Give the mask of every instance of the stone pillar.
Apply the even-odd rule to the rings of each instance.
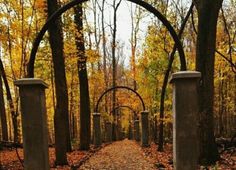
[[[132,128],[132,124],[133,123],[129,122],[128,131],[128,139],[131,140],[133,139],[133,134],[132,131],[133,133]]]
[[[23,141],[24,153],[24,170],[49,170],[48,138],[47,121],[46,113],[45,94],[45,89],[47,86],[42,80],[33,78],[25,78],[27,79],[22,79],[15,81],[15,85],[19,87],[20,100],[21,104],[22,122]]]
[[[198,112],[197,95],[197,91],[198,81],[201,76],[201,72],[191,71],[182,71],[173,74],[170,83],[174,84],[173,85],[173,113],[174,119],[173,136],[173,140],[174,170],[197,170],[197,164],[199,152],[199,145],[198,140],[199,142],[198,131]]]
[[[148,111],[145,111],[141,112],[141,144],[144,148],[145,147],[149,146],[149,123],[148,116],[149,112]]]
[[[93,131],[94,143],[95,147],[99,147],[100,146],[102,142],[101,141],[101,132],[100,119],[100,115],[102,114],[98,113],[93,113]]]
[[[105,142],[112,142],[112,123],[110,122],[106,122],[105,125]]]
[[[140,141],[140,131],[139,124],[139,120],[135,120],[134,123],[134,136],[136,141]]]
[[[117,139],[117,125],[113,119],[112,126],[112,141],[116,141]]]
[[[116,140],[119,140],[117,141],[122,140],[122,129],[120,119],[118,118],[116,126]]]

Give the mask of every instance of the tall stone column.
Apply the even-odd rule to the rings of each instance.
[[[173,74],[171,80],[172,85],[173,83],[173,113],[174,117],[173,140],[173,145],[174,151],[173,149],[174,159],[174,170],[197,170],[197,165],[199,150],[198,122],[198,117],[197,90],[198,82],[201,76],[201,72],[191,71],[182,71]]]
[[[141,112],[141,144],[144,148],[145,147],[149,146],[149,121],[148,116],[149,112],[148,111],[145,111]]]
[[[105,141],[109,143],[110,142],[112,142],[112,123],[110,122],[106,122],[105,125]]]
[[[93,113],[93,131],[94,143],[95,147],[99,147],[100,146],[102,142],[101,141],[101,131],[100,118],[101,114],[99,113]]]
[[[22,122],[23,141],[24,153],[24,170],[49,170],[48,142],[48,136],[47,123],[46,110],[45,93],[45,89],[47,86],[42,80],[33,78],[29,78],[25,79],[22,79],[15,81],[15,85],[19,87],[19,91],[21,104]]]
[[[139,120],[135,120],[134,123],[134,137],[137,142],[141,141],[140,140],[140,131],[139,124]]]

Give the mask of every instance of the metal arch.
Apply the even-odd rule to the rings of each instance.
[[[40,43],[44,35],[48,29],[50,25],[51,24],[66,11],[79,4],[90,0],[72,0],[72,1],[67,3],[67,4],[60,8],[51,15],[46,22],[38,34],[34,41],[30,55],[30,57],[27,68],[27,77],[34,77],[34,65],[37,51]],[[177,47],[179,54],[180,61],[181,65],[181,71],[186,70],[186,63],[185,56],[181,42],[177,35],[176,31],[174,29],[170,23],[158,10],[148,3],[141,0],[126,0],[141,6],[147,10],[148,11],[154,14],[163,24],[168,30],[170,33]]]
[[[116,111],[117,109],[122,108],[126,108],[130,109],[135,115],[136,112],[133,108],[127,105],[123,105],[115,107],[111,112],[112,112],[112,113]]]
[[[98,108],[99,104],[104,96],[109,92],[114,90],[117,89],[126,89],[131,91],[136,94],[139,98],[142,104],[143,110],[145,110],[145,105],[143,100],[139,93],[136,92],[136,91],[129,87],[125,86],[117,86],[113,87],[109,89],[108,89],[104,92],[103,93],[98,100],[95,108],[95,112],[98,112]]]
[[[177,49],[179,53],[179,57],[181,66],[180,70],[183,71],[187,70],[185,55],[181,42],[176,32],[170,23],[166,18],[164,15],[163,15],[155,8],[150,4],[142,0],[126,0],[141,6],[147,10],[155,15],[163,24],[167,29],[172,37],[176,45]]]
[[[34,41],[30,55],[30,57],[27,68],[27,77],[33,78],[34,76],[34,65],[37,51],[41,41],[46,32],[49,28],[50,25],[54,22],[65,12],[75,6],[79,4],[90,0],[71,0],[73,1],[69,2],[60,8],[56,11],[47,19],[46,23],[45,23],[36,37]]]

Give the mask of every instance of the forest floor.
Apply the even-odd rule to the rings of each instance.
[[[149,158],[145,156],[145,154],[140,146],[134,141],[129,140],[125,139],[127,140],[119,141],[115,142],[99,151],[87,161],[79,168],[82,170],[103,170],[101,169],[108,170],[152,170],[156,169]]]
[[[81,167],[78,169],[87,170],[98,170],[102,169],[119,170],[134,170],[143,169],[150,170],[154,169],[167,170],[173,170],[172,151],[172,145],[167,144],[164,148],[165,152],[157,152],[157,145],[153,144],[149,147],[143,149],[137,142],[124,139],[126,140],[114,142],[108,145],[104,145],[100,148],[96,149],[92,149],[89,151],[74,151],[67,154],[69,166],[59,167],[54,167],[55,157],[55,150],[52,148],[49,149],[50,160],[50,164],[51,170],[68,170],[73,169],[70,167]],[[20,162],[17,157],[15,149],[10,150],[5,148],[3,151],[0,151],[0,163],[1,165],[0,170],[24,170]],[[225,153],[221,155],[221,159],[216,166],[208,167],[208,169],[221,170],[236,170],[236,153],[225,152]],[[18,149],[19,154],[22,160],[23,156],[23,149]],[[207,168],[201,168],[207,170]]]

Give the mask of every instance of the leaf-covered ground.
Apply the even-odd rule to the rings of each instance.
[[[151,144],[151,146],[147,148],[143,148],[144,151],[146,155],[153,159],[151,159],[155,165],[156,168],[162,170],[173,170],[173,158],[172,145],[169,144],[165,145],[164,150],[164,152],[158,152],[157,149],[157,145],[155,144]],[[220,157],[221,157],[220,161],[217,162],[216,165],[207,167],[200,167],[201,170],[236,170],[236,148],[232,148],[233,150],[226,152],[222,153]]]
[[[150,159],[150,158],[146,157],[145,154],[142,149],[136,142],[129,140],[125,140],[121,141],[118,141],[111,144],[104,148],[103,148],[99,151],[80,167],[81,170],[103,170],[101,169],[108,170],[154,170],[155,168]]]
[[[79,167],[80,163],[86,162],[78,169],[89,170],[98,170],[102,169],[111,170],[147,170],[157,169],[168,170],[172,170],[173,166],[172,145],[167,144],[165,147],[165,152],[157,152],[157,145],[153,144],[149,147],[145,148],[141,148],[137,142],[128,140],[124,140],[122,141],[118,141],[106,146],[105,145],[100,149],[93,149],[89,152],[75,151],[68,153],[68,160],[69,166],[59,167],[54,167],[55,155],[55,150],[52,148],[49,149],[50,157],[50,164],[51,170],[70,170],[72,165]],[[11,150],[6,150],[0,151],[0,164],[2,165],[1,170],[24,170],[20,163],[17,157],[15,149]],[[208,167],[208,169],[216,170],[236,170],[236,153],[234,147],[234,152],[232,151],[225,152],[221,156],[221,160],[214,166]],[[23,149],[18,149],[20,157],[23,158]],[[202,167],[201,169],[207,170],[207,169]]]
[[[151,147],[143,148],[145,155],[151,158],[153,164],[155,165],[156,169],[160,169],[171,170],[173,169],[173,161],[172,146],[168,144],[164,146],[164,152],[158,152],[157,149],[157,145],[156,145],[152,143],[150,146]]]
[[[0,151],[0,162],[2,166],[1,168],[4,170],[23,170],[23,168],[17,156],[15,149],[11,149],[13,150],[8,150]],[[69,166],[70,165],[78,164],[80,160],[84,158],[88,153],[89,152],[81,151],[74,151],[72,152],[67,154],[68,162]],[[57,168],[54,164],[55,160],[55,150],[52,148],[50,148],[49,151],[50,164],[51,170],[69,170],[71,169],[70,166],[59,167],[58,165]],[[23,151],[22,149],[18,149],[19,155],[22,160],[23,157]]]

